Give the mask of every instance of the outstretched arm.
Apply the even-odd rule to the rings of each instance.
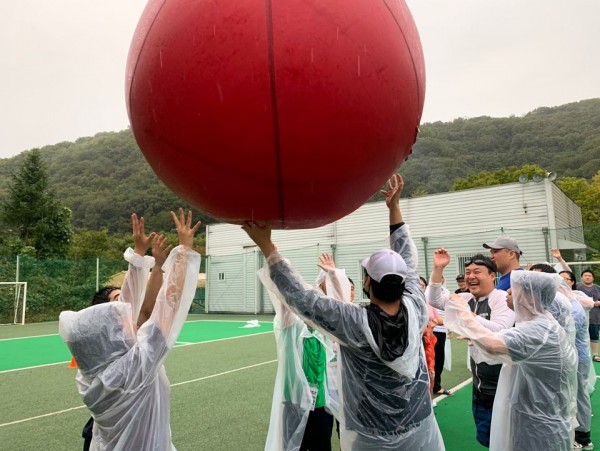
[[[400,195],[404,185],[403,177],[399,174],[395,173],[388,181],[386,190],[382,190],[381,192],[385,197],[386,204],[389,210],[389,220],[390,226],[398,225],[403,222],[403,219],[399,204]]]
[[[441,248],[434,251],[433,258],[433,270],[430,277],[430,282],[435,283],[444,283],[444,271],[445,267],[449,264],[450,260],[450,255],[445,248]]]
[[[559,249],[555,248],[551,248],[551,254],[558,262],[562,269],[562,271],[571,271],[571,269],[564,259],[563,259]]]
[[[408,266],[409,272],[413,276],[413,282],[418,282],[418,277],[416,273],[417,263],[417,251],[413,241],[408,230],[408,226],[404,224],[400,206],[400,195],[404,185],[403,177],[396,173],[387,182],[388,190],[382,190],[381,193],[386,197],[385,201],[389,210],[390,238],[390,248],[402,256]]]
[[[200,256],[192,249],[194,236],[201,223],[199,221],[192,227],[192,214],[190,210],[186,216],[180,207],[178,216],[174,212],[170,212],[176,228],[180,245],[174,249],[164,266],[166,274],[165,280],[161,287],[151,319],[157,323],[167,339],[169,346],[173,344],[184,322],[195,292],[200,263]]]
[[[191,227],[191,212],[185,217],[181,208],[178,216],[171,212],[173,218],[176,225],[180,245],[174,248],[163,265],[164,273],[164,280],[157,297],[151,316],[139,329],[137,333],[137,343],[127,354],[126,358],[119,359],[114,373],[127,380],[120,382],[128,391],[138,389],[141,384],[145,384],[148,379],[154,378],[174,344],[182,328],[195,293],[200,265],[200,255],[192,249],[193,237],[200,224]]]
[[[267,258],[268,270],[268,276],[260,279],[266,287],[300,317],[311,322],[319,330],[329,334],[341,344],[352,346],[364,345],[366,340],[361,328],[363,318],[362,309],[352,304],[338,301],[323,294],[307,285],[296,271],[281,257],[271,239],[271,228],[267,225],[260,225],[255,223],[247,222],[242,227]]]
[[[446,307],[446,312],[445,323],[448,328],[469,338],[477,345],[486,351],[491,354],[508,354],[508,348],[504,339],[500,336],[482,326],[473,315],[469,308],[462,297],[456,294],[451,294],[450,299]]]
[[[132,234],[134,242],[134,249],[129,248],[124,255],[125,258],[129,263],[128,271],[122,285],[120,299],[131,304],[133,317],[137,321],[145,291],[149,271],[154,264],[154,258],[145,255],[150,244],[156,235],[154,232],[146,235],[144,230],[145,226],[145,221],[143,217],[139,219],[134,212],[131,217],[132,219]]]
[[[152,246],[152,254],[155,259],[155,265],[152,270],[149,277],[143,302],[137,322],[138,328],[151,316],[158,294],[163,282],[163,270],[162,268],[169,254],[173,247],[172,245],[167,245],[167,239],[163,234],[154,238]]]
[[[427,311],[424,293],[421,289],[417,272],[418,260],[418,254],[417,249],[410,235],[408,225],[405,224],[400,206],[400,195],[404,186],[404,181],[400,174],[396,173],[388,180],[387,189],[380,192],[386,197],[386,204],[389,210],[390,235],[390,248],[397,253],[404,259],[408,270],[405,279],[406,293],[412,293],[412,295],[405,295],[404,300],[406,302],[413,301],[419,312],[419,323],[421,330],[427,325]]]
[[[328,253],[323,253],[319,258],[319,262],[317,266],[323,270],[326,275],[326,278],[324,282],[327,286],[326,295],[340,301],[351,302],[351,292],[350,283],[344,271],[336,268],[332,255]]]

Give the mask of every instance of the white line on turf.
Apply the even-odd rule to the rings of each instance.
[[[260,366],[277,362],[277,359],[272,360],[236,369],[220,373],[191,380],[187,381],[179,382],[180,383],[171,384],[171,387],[173,387],[201,381],[233,373],[248,369],[254,368]]]
[[[186,321],[186,323],[205,322],[223,322],[242,323],[246,323],[249,321],[247,320],[206,320],[202,319],[200,320],[190,320]],[[272,324],[274,322],[272,321],[267,321],[258,319],[260,320],[257,321],[264,323]]]
[[[0,339],[0,341],[7,341],[34,338],[53,336],[60,336],[56,333],[54,334],[50,334],[38,335],[19,337],[8,338],[4,338]],[[184,322],[186,323],[209,322],[219,322],[242,323],[247,323],[247,321],[237,320],[230,320],[232,321],[226,320],[192,320]],[[268,321],[258,320],[261,322],[268,324],[273,324],[273,321]]]
[[[174,387],[196,382],[198,382],[230,374],[249,369],[273,363],[277,362],[277,359],[268,361],[231,370],[195,379],[172,384],[169,386]],[[0,427],[2,427],[19,424],[64,413],[80,409],[87,407],[84,405],[80,406],[74,407],[62,410],[36,416],[1,424]]]
[[[51,416],[52,416],[68,412],[75,410],[81,409],[87,407],[84,405],[80,406],[79,406],[71,408],[45,414],[23,419],[21,420],[17,420],[12,422],[4,423],[0,424],[0,427],[8,426],[22,423]]]
[[[469,378],[451,389],[449,390],[453,393],[461,389],[473,381]],[[449,396],[447,395],[439,395],[434,398],[434,401],[438,402]]]
[[[50,366],[53,366],[61,364],[66,364],[70,363],[70,360],[66,361],[65,361],[54,363],[39,365],[27,367],[14,369],[0,371],[0,374],[8,373],[13,372],[32,369],[42,368]]]
[[[267,334],[272,334],[274,331],[268,331],[266,332],[256,333],[245,335],[212,340],[194,343],[190,343],[174,347],[174,349],[178,349],[184,347],[191,346],[200,345],[223,341],[243,338],[247,338]],[[41,368],[49,366],[64,364],[70,363],[70,360],[60,362],[27,367],[0,371],[0,375],[6,373],[32,369]]]
[[[182,342],[176,341],[175,346],[179,347],[184,346],[186,346],[194,344],[195,343],[187,342]]]
[[[6,341],[17,340],[26,339],[44,337],[53,336],[57,336],[60,334],[46,334],[44,335],[39,335],[20,337],[8,338],[0,339],[0,341]]]

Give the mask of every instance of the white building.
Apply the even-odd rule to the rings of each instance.
[[[517,240],[523,253],[520,263],[551,261],[550,248],[557,247],[569,258],[578,259],[584,257],[586,246],[583,240],[581,209],[554,184],[545,178],[542,183],[515,183],[400,200],[405,223],[409,224],[419,255],[418,273],[427,278],[432,270],[431,261],[433,250],[443,246],[450,252],[452,259],[446,270],[449,288],[455,289],[455,276],[463,272],[464,262],[477,253],[489,253],[481,244],[490,241],[501,235],[509,235]],[[347,273],[355,282],[357,297],[362,293],[360,260],[374,251],[388,246],[388,210],[383,202],[367,203],[348,216],[328,225],[314,229],[273,231],[273,239],[280,251],[303,276],[308,283],[313,283],[318,273],[317,260],[322,252],[332,252],[338,267],[345,268]],[[212,312],[269,313],[273,310],[267,294],[257,279],[256,271],[265,264],[260,252],[239,226],[227,224],[207,225],[206,239],[207,261],[206,310]]]

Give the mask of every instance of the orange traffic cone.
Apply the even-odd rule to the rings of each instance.
[[[72,357],[71,361],[68,367],[69,368],[77,368],[77,364],[74,357]]]

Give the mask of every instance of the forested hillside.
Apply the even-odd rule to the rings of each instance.
[[[553,108],[539,108],[522,117],[496,118],[485,117],[424,124],[411,156],[402,168],[407,184],[406,189],[407,195],[448,191],[455,179],[484,170],[493,171],[503,167],[533,164],[558,173],[559,177],[570,176],[590,179],[600,168],[600,99],[591,99]],[[172,227],[166,211],[181,206],[188,206],[171,193],[154,174],[136,145],[130,130],[112,133],[100,133],[93,137],[80,138],[75,142],[65,142],[41,148],[41,156],[47,167],[50,185],[55,191],[61,202],[73,211],[72,222],[75,227],[93,230],[106,229],[110,232],[127,232],[130,228],[130,212],[137,211],[152,219],[152,229],[167,230]],[[24,153],[12,158],[0,160],[0,199],[5,198],[10,175],[22,164]],[[210,218],[201,218],[206,223]]]
[[[519,166],[533,164],[557,173],[559,177],[579,177],[590,179],[600,168],[600,99],[590,99],[553,108],[539,108],[522,117],[495,118],[483,117],[468,119],[457,119],[448,123],[437,122],[423,125],[412,155],[402,168],[410,191],[418,189],[431,193],[448,191],[456,178],[483,171],[493,171],[509,166]]]

